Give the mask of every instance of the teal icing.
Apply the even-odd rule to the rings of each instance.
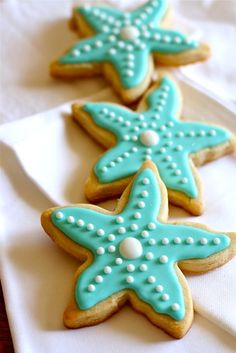
[[[206,148],[212,148],[229,140],[230,136],[227,131],[219,127],[196,122],[185,122],[181,121],[176,118],[180,105],[178,92],[173,81],[169,77],[164,77],[161,81],[160,87],[152,91],[147,98],[148,108],[145,112],[140,113],[134,112],[122,106],[106,103],[88,103],[83,106],[84,111],[86,111],[97,125],[112,132],[116,137],[117,141],[115,146],[106,152],[98,161],[94,167],[94,171],[100,183],[110,183],[130,176],[136,173],[145,159],[151,159],[157,166],[161,177],[168,189],[178,191],[186,195],[191,198],[196,198],[199,194],[189,161],[191,154],[202,150]],[[159,141],[156,145],[148,147],[141,142],[141,135],[147,130],[155,131],[158,135]],[[176,150],[177,146],[181,146],[182,150]],[[138,149],[135,153],[132,151]]]
[[[77,10],[84,19],[95,32],[93,36],[78,42],[64,55],[59,60],[59,64],[73,64],[101,62],[108,62],[112,64],[116,70],[123,87],[128,89],[133,88],[142,83],[146,76],[148,71],[150,53],[160,53],[173,54],[182,52],[196,47],[199,45],[195,40],[191,40],[181,33],[176,31],[163,29],[160,26],[160,22],[164,17],[168,9],[168,2],[165,0],[156,1],[152,0],[131,13],[125,13],[111,8],[86,6],[77,8]],[[122,30],[128,27],[136,28],[138,31],[138,35],[128,39],[122,38]]]
[[[81,310],[87,310],[116,293],[125,289],[131,289],[143,301],[148,304],[158,313],[166,314],[176,320],[182,320],[185,315],[185,306],[182,288],[175,271],[175,265],[178,261],[190,259],[204,259],[227,248],[230,244],[230,238],[223,234],[215,234],[205,230],[191,226],[161,223],[157,218],[161,204],[161,194],[155,174],[150,168],[146,168],[135,177],[127,204],[119,215],[106,214],[80,206],[57,208],[50,217],[54,225],[73,241],[89,250],[93,255],[93,262],[81,273],[76,282],[75,295],[76,303]],[[119,249],[121,242],[128,237],[136,238],[142,245],[142,254],[137,258],[129,260],[122,256]],[[162,264],[159,258],[164,255],[168,258],[168,262]],[[139,268],[141,264],[147,264],[147,271],[142,272]],[[135,267],[133,272],[128,272],[126,267],[131,264]],[[103,271],[106,266],[111,267],[111,273],[107,274]],[[98,256],[97,251],[101,246],[104,250],[104,254]],[[102,276],[102,283],[96,283],[96,276]],[[127,283],[127,276],[133,276],[133,283]],[[163,287],[163,292],[157,292],[155,288],[159,285]],[[149,261],[145,255],[150,252],[154,255]],[[142,209],[138,207],[140,200],[146,203]],[[153,275],[156,281],[149,283],[148,277]],[[117,216],[123,217],[123,223],[117,223]],[[116,265],[116,258],[123,259],[122,264]],[[121,235],[119,231],[120,226],[127,230]],[[163,293],[169,296],[167,300],[162,299]],[[174,311],[172,305],[177,304],[179,309]],[[136,224],[136,230],[131,230],[131,224]],[[168,244],[163,244],[163,238],[168,238]],[[88,224],[94,225],[92,230],[87,229]],[[113,252],[109,252],[109,246],[114,245]],[[135,218],[136,212],[140,212],[140,218]],[[92,293],[88,289],[90,285],[94,286]],[[98,229],[103,230],[102,235],[97,234]],[[182,242],[178,244],[175,241],[176,237]],[[113,234],[113,238],[109,240],[109,234]],[[149,232],[143,236],[143,231]],[[149,228],[152,222],[152,229]],[[80,220],[80,225],[76,224]]]

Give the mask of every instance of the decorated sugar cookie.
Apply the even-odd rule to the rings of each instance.
[[[128,301],[134,309],[146,316],[151,322],[176,338],[183,337],[190,327],[193,317],[193,307],[190,292],[182,271],[190,273],[202,273],[213,269],[223,264],[233,257],[235,250],[236,234],[217,233],[208,229],[203,225],[167,223],[168,203],[166,189],[160,178],[153,162],[146,161],[123,194],[114,213],[92,205],[77,205],[53,208],[44,212],[42,216],[42,224],[44,229],[57,244],[79,259],[84,261],[76,273],[72,299],[65,312],[64,317],[65,325],[70,328],[76,328],[98,324],[117,311]]]
[[[65,78],[72,78],[92,76],[98,74],[104,74],[125,102],[132,102],[141,96],[150,83],[154,67],[154,62],[167,66],[178,66],[208,59],[209,49],[207,45],[188,38],[182,33],[169,29],[162,28],[166,25],[169,12],[169,5],[167,0],[151,0],[133,12],[124,13],[115,9],[103,7],[94,7],[87,5],[74,9],[74,21],[80,32],[85,39],[79,41],[62,56],[51,65],[51,74],[56,77]]]
[[[185,122],[178,119],[181,109],[181,98],[177,87],[172,78],[164,76],[146,95],[142,100],[136,113],[122,106],[106,103],[88,103],[82,106],[75,104],[73,108],[73,113],[76,120],[82,126],[100,143],[109,150],[103,155],[96,162],[88,179],[85,190],[87,198],[94,203],[110,197],[119,196],[129,182],[131,177],[140,167],[145,160],[152,160],[158,168],[160,175],[168,190],[170,202],[183,208],[196,215],[203,213],[203,206],[201,185],[197,171],[194,165],[198,166],[235,150],[236,146],[236,140],[228,131],[220,127],[196,122]]]

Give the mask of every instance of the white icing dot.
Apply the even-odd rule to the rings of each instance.
[[[154,35],[154,39],[158,41],[161,39],[161,35],[159,33],[155,33]]]
[[[80,55],[80,50],[76,49],[73,49],[71,53],[72,55],[76,57]]]
[[[133,283],[134,281],[134,277],[132,276],[127,276],[126,281],[128,283]]]
[[[130,139],[129,135],[124,135],[123,138],[124,141],[128,141]]]
[[[87,225],[87,230],[93,230],[94,229],[94,225],[90,223]]]
[[[132,129],[136,132],[139,131],[139,127],[137,126],[136,126]]]
[[[116,36],[112,35],[111,34],[108,38],[110,42],[112,42],[116,41]]]
[[[184,137],[184,132],[180,131],[176,133],[176,136],[179,137]]]
[[[175,169],[177,166],[178,165],[174,162],[173,161],[170,165],[171,169]]]
[[[134,71],[130,69],[127,69],[125,72],[126,75],[130,77],[134,76]]]
[[[175,237],[173,240],[174,243],[176,244],[180,244],[181,242],[181,238],[179,237]]]
[[[108,252],[112,253],[116,251],[116,247],[112,245],[111,244],[108,248]]]
[[[77,222],[77,225],[80,227],[84,226],[84,221],[81,219],[80,218]]]
[[[138,203],[138,207],[140,208],[144,208],[145,206],[145,202],[141,201],[139,202]]]
[[[160,153],[165,153],[166,152],[166,148],[165,147],[161,147],[160,149]]]
[[[173,39],[176,44],[180,44],[181,42],[181,38],[179,37],[174,37],[174,39]]]
[[[109,48],[109,54],[111,55],[115,55],[117,51],[116,50],[115,48],[111,48],[110,50]]]
[[[121,265],[123,262],[124,261],[120,258],[116,258],[115,261],[115,262],[117,265]]]
[[[106,274],[110,274],[112,272],[112,268],[109,266],[105,266],[104,269],[104,273]]]
[[[175,149],[177,151],[182,151],[183,150],[183,146],[181,145],[177,145]]]
[[[145,121],[141,123],[141,127],[146,128],[148,126],[147,121],[146,123]]]
[[[127,127],[131,125],[131,122],[127,120],[127,122],[126,120],[124,124],[126,125],[124,126],[128,126]]]
[[[157,113],[156,113],[153,118],[156,118],[154,119],[159,120],[160,119],[160,115]]]
[[[123,156],[125,157],[129,157],[130,153],[129,155],[129,152],[124,152]]]
[[[56,213],[56,218],[58,219],[62,219],[64,217],[63,213],[59,211],[59,212]]]
[[[117,218],[116,216],[116,223],[120,223],[119,224],[124,222],[124,218],[122,216],[118,216]]]
[[[109,32],[109,27],[106,25],[105,25],[102,27],[102,31],[106,33]]]
[[[180,305],[178,303],[174,303],[171,305],[171,309],[174,311],[176,311],[180,310]]]
[[[95,42],[95,46],[99,48],[103,46],[103,45],[102,41],[98,40],[96,41]]]
[[[163,37],[163,41],[167,43],[169,43],[171,41],[171,37],[167,35],[164,35]]]
[[[167,295],[166,293],[162,295],[161,298],[164,302],[165,301],[169,300],[169,298],[170,298],[168,294]]]
[[[85,45],[83,49],[85,52],[89,52],[91,50],[91,46],[89,45]]]
[[[168,261],[168,257],[165,255],[163,255],[159,257],[159,262],[163,264],[167,263]]]
[[[141,218],[141,213],[139,212],[135,212],[134,214],[134,218],[139,219]]]
[[[124,234],[126,232],[126,228],[124,227],[119,227],[118,230],[119,235],[120,234]]]
[[[172,137],[172,132],[167,132],[165,135],[165,137],[169,138]]]
[[[105,252],[104,248],[102,247],[98,247],[96,251],[98,255],[103,255]]]
[[[138,225],[134,223],[133,224],[132,223],[130,227],[132,231],[136,231],[138,229]]]
[[[90,292],[94,292],[96,288],[93,284],[89,284],[88,287],[88,291]]]
[[[147,190],[143,190],[141,193],[142,198],[143,197],[147,197],[148,195],[148,191]]]
[[[142,182],[144,185],[148,185],[150,182],[149,178],[144,178],[142,181]]]
[[[115,166],[115,162],[113,161],[112,161],[108,164],[112,167],[114,167]]]
[[[132,135],[132,140],[135,141],[139,140],[138,139],[138,138],[135,134],[133,137]]]
[[[121,241],[119,249],[121,256],[128,259],[135,259],[141,256],[143,251],[142,246],[139,240],[135,238],[131,237],[127,237],[127,238],[122,241]]]
[[[191,130],[191,132],[190,130],[188,134],[190,137],[194,137],[195,136],[195,132]]]
[[[128,264],[126,268],[128,272],[134,272],[135,270],[135,266],[132,264]]]
[[[215,136],[216,134],[216,130],[212,129],[214,130],[210,130],[209,133],[210,136]]]
[[[181,179],[181,183],[186,184],[188,182],[188,178],[185,177]]]
[[[147,260],[152,260],[154,256],[155,255],[151,252],[147,252],[145,256]]]
[[[140,139],[143,145],[148,146],[152,146],[156,145],[159,141],[159,137],[155,130],[146,130],[141,134]]]
[[[169,239],[166,237],[165,236],[162,240],[162,244],[165,245],[169,244]]]
[[[203,130],[200,130],[199,133],[200,136],[205,136],[206,134],[207,133]]]
[[[164,158],[166,161],[171,161],[172,159],[173,158],[169,155]]]
[[[67,222],[71,224],[75,222],[75,218],[72,216],[68,216],[67,218]]]
[[[218,245],[222,242],[221,241],[220,238],[217,237],[213,239],[213,244]]]
[[[101,169],[101,170],[103,173],[107,172],[108,168],[105,166],[104,165]]]
[[[205,238],[201,238],[200,241],[201,246],[202,245],[206,245],[208,242],[207,238],[203,237]]]
[[[100,275],[99,275],[95,277],[95,282],[98,283],[102,283],[103,281],[103,277]]]
[[[108,109],[104,107],[104,108],[101,109],[101,113],[105,114],[106,115],[107,115],[109,111],[108,110]]]
[[[192,237],[188,237],[186,240],[186,243],[189,244],[193,244],[194,243],[194,239]]]
[[[114,234],[109,234],[108,237],[109,242],[110,241],[114,241],[116,238]]]
[[[150,244],[148,245],[155,245],[156,244],[156,240],[154,238],[150,238],[152,239],[149,239],[148,243]]]
[[[176,169],[174,173],[176,175],[181,175],[181,173],[182,173],[180,169]]]
[[[119,41],[117,44],[118,47],[120,48],[124,48],[125,47],[125,43],[123,41]]]
[[[151,230],[157,229],[156,228],[156,224],[154,222],[150,222],[148,225],[148,229]]]
[[[116,158],[116,161],[119,163],[123,161],[123,158],[119,156],[119,157]]]
[[[162,292],[164,289],[162,285],[157,285],[155,288],[156,291],[158,292]]]
[[[139,267],[140,271],[144,272],[147,271],[148,267],[146,264],[141,264]]]
[[[170,87],[166,85],[165,84],[162,88],[164,92],[165,90],[167,93],[170,89]]]
[[[161,130],[159,131],[165,131],[166,130],[166,126],[165,125],[161,125],[159,129]]]
[[[144,229],[141,233],[141,235],[144,239],[145,238],[149,236],[149,232],[145,230]]]
[[[155,276],[149,276],[147,279],[148,283],[150,283],[151,284],[156,282],[156,280]]]
[[[102,229],[98,229],[97,232],[98,237],[99,236],[103,236],[105,233],[106,232]]]

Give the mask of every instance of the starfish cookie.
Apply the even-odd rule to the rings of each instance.
[[[136,310],[144,314],[152,323],[161,328],[174,337],[180,338],[187,332],[191,324],[193,316],[193,309],[191,297],[186,281],[181,270],[191,273],[202,273],[213,269],[230,260],[235,252],[235,234],[222,234],[211,231],[202,225],[167,223],[168,211],[168,202],[166,189],[159,176],[156,167],[151,161],[147,160],[124,192],[114,212],[109,212],[96,206],[88,205],[78,205],[49,209],[42,214],[42,224],[44,229],[55,242],[64,249],[84,262],[77,270],[72,300],[65,312],[64,321],[66,326],[73,328],[93,325],[103,321],[116,311],[128,301]]]
[[[194,165],[200,165],[235,150],[236,140],[228,131],[222,128],[197,122],[185,122],[178,120],[181,107],[180,94],[173,80],[165,75],[147,94],[140,103],[137,113],[122,106],[106,103],[88,103],[82,106],[75,104],[73,108],[74,118],[100,143],[106,148],[110,148],[95,164],[86,184],[85,192],[87,197],[90,201],[95,202],[111,197],[119,196],[130,181],[130,177],[137,171],[145,160],[151,160],[157,165],[160,175],[168,190],[170,202],[184,208],[197,216],[203,212],[202,192],[199,177]]]
[[[109,80],[125,102],[130,102],[134,101],[141,96],[150,83],[154,67],[154,61],[166,66],[176,66],[183,65],[207,59],[209,55],[209,49],[207,45],[198,43],[197,41],[188,39],[186,36],[179,32],[162,28],[166,21],[169,8],[167,0],[152,0],[136,10],[129,13],[124,13],[115,9],[103,7],[93,7],[86,5],[75,9],[75,22],[78,26],[82,34],[86,38],[78,42],[64,55],[51,65],[51,75],[62,78],[75,78],[83,76],[92,76],[95,74],[103,74]]]

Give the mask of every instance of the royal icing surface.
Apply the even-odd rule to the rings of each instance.
[[[116,105],[104,103],[88,103],[83,106],[84,111],[88,112],[95,123],[105,129],[109,130],[116,136],[117,140],[116,145],[105,153],[98,161],[95,165],[94,171],[100,183],[110,183],[130,176],[137,172],[137,171],[145,160],[152,160],[157,166],[162,179],[167,188],[184,193],[191,198],[196,198],[198,195],[198,191],[189,161],[189,156],[194,153],[206,148],[214,147],[229,140],[230,136],[228,132],[221,128],[201,123],[179,121],[176,117],[180,104],[176,88],[172,80],[168,77],[164,77],[161,82],[160,87],[151,92],[147,98],[148,108],[145,112],[139,113],[131,111],[124,107]]]
[[[137,175],[134,181],[127,204],[119,215],[109,215],[82,207],[71,207],[59,208],[52,213],[51,218],[53,224],[57,227],[67,236],[75,242],[91,251],[93,255],[93,262],[78,277],[75,290],[76,303],[82,311],[90,308],[114,294],[125,289],[129,289],[135,292],[139,299],[150,305],[156,312],[166,314],[177,320],[183,319],[185,314],[183,291],[175,271],[175,263],[182,260],[206,258],[227,248],[230,244],[230,238],[223,234],[215,234],[201,229],[183,225],[164,224],[157,220],[157,216],[160,210],[161,200],[161,194],[155,174],[150,168],[146,168]]]
[[[122,86],[128,89],[140,85],[145,78],[148,71],[150,53],[160,53],[173,54],[182,52],[197,47],[198,43],[194,40],[191,40],[181,33],[173,30],[161,29],[160,24],[168,9],[168,4],[167,0],[152,0],[133,12],[127,13],[123,13],[114,9],[103,7],[93,7],[89,6],[79,7],[77,11],[94,31],[94,35],[75,44],[67,53],[59,59],[59,64],[73,64],[101,62],[110,62],[116,70]]]

